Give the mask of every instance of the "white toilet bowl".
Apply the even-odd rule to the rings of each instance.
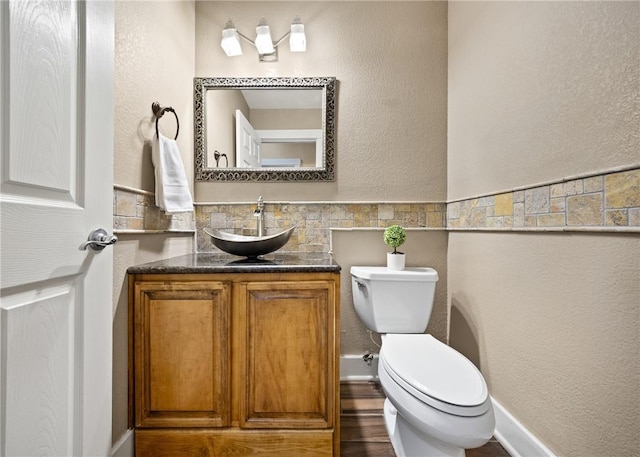
[[[381,385],[387,397],[384,410],[385,423],[397,457],[465,456],[465,449],[483,446],[493,435],[495,424],[494,413],[486,384],[479,370],[463,355],[424,332],[429,322],[434,301],[437,272],[430,267],[412,268],[396,271],[374,266],[352,266],[351,271],[354,308],[364,325],[384,336],[379,358],[378,372]]]
[[[482,446],[490,439],[494,431],[495,421],[492,405],[484,380],[475,366],[461,354],[429,335],[392,334],[384,336],[378,369],[381,385],[387,397],[384,410],[385,424],[397,457],[455,456],[460,457],[465,455],[465,449]]]

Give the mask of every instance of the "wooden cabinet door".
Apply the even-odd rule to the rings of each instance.
[[[230,413],[229,370],[230,353],[229,342],[230,297],[231,283],[207,281],[177,282],[143,281],[134,283],[134,319],[135,427],[219,427],[228,426]]]
[[[331,281],[304,281],[298,282],[262,282],[241,283],[239,303],[241,310],[239,330],[240,334],[238,353],[241,378],[245,385],[239,396],[239,421],[242,428],[296,428],[305,429],[332,428],[334,423],[335,368],[335,283]]]

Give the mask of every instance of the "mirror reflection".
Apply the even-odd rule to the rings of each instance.
[[[206,168],[317,167],[322,167],[322,89],[269,90],[259,89],[226,89],[207,90],[206,103],[208,108],[206,130],[207,134]]]
[[[334,132],[335,78],[194,78],[196,180],[280,181],[299,180],[309,181],[322,180],[333,180],[334,154],[333,142]]]

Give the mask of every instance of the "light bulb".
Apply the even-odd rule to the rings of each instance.
[[[256,28],[256,36],[255,43],[257,50],[259,54],[270,54],[274,52],[273,40],[272,40],[269,27],[263,19]]]
[[[227,56],[231,57],[235,56],[242,55],[242,51],[240,43],[235,30],[224,30],[221,45]]]
[[[231,57],[234,56],[242,55],[242,51],[239,39],[236,28],[230,20],[225,26],[225,28],[222,32],[221,46],[227,56]]]
[[[304,24],[295,21],[291,24],[290,43],[290,52],[306,52],[306,38],[304,30]]]

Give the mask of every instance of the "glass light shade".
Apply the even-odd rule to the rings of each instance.
[[[225,28],[222,32],[222,37],[221,46],[227,56],[231,57],[235,56],[242,55],[242,51],[239,39],[237,32],[235,28]]]
[[[270,54],[274,52],[273,41],[271,37],[269,25],[259,25],[256,29],[256,36],[255,43],[257,50],[259,54]]]
[[[304,24],[300,23],[291,23],[290,44],[290,52],[306,52],[306,38],[304,30]]]

